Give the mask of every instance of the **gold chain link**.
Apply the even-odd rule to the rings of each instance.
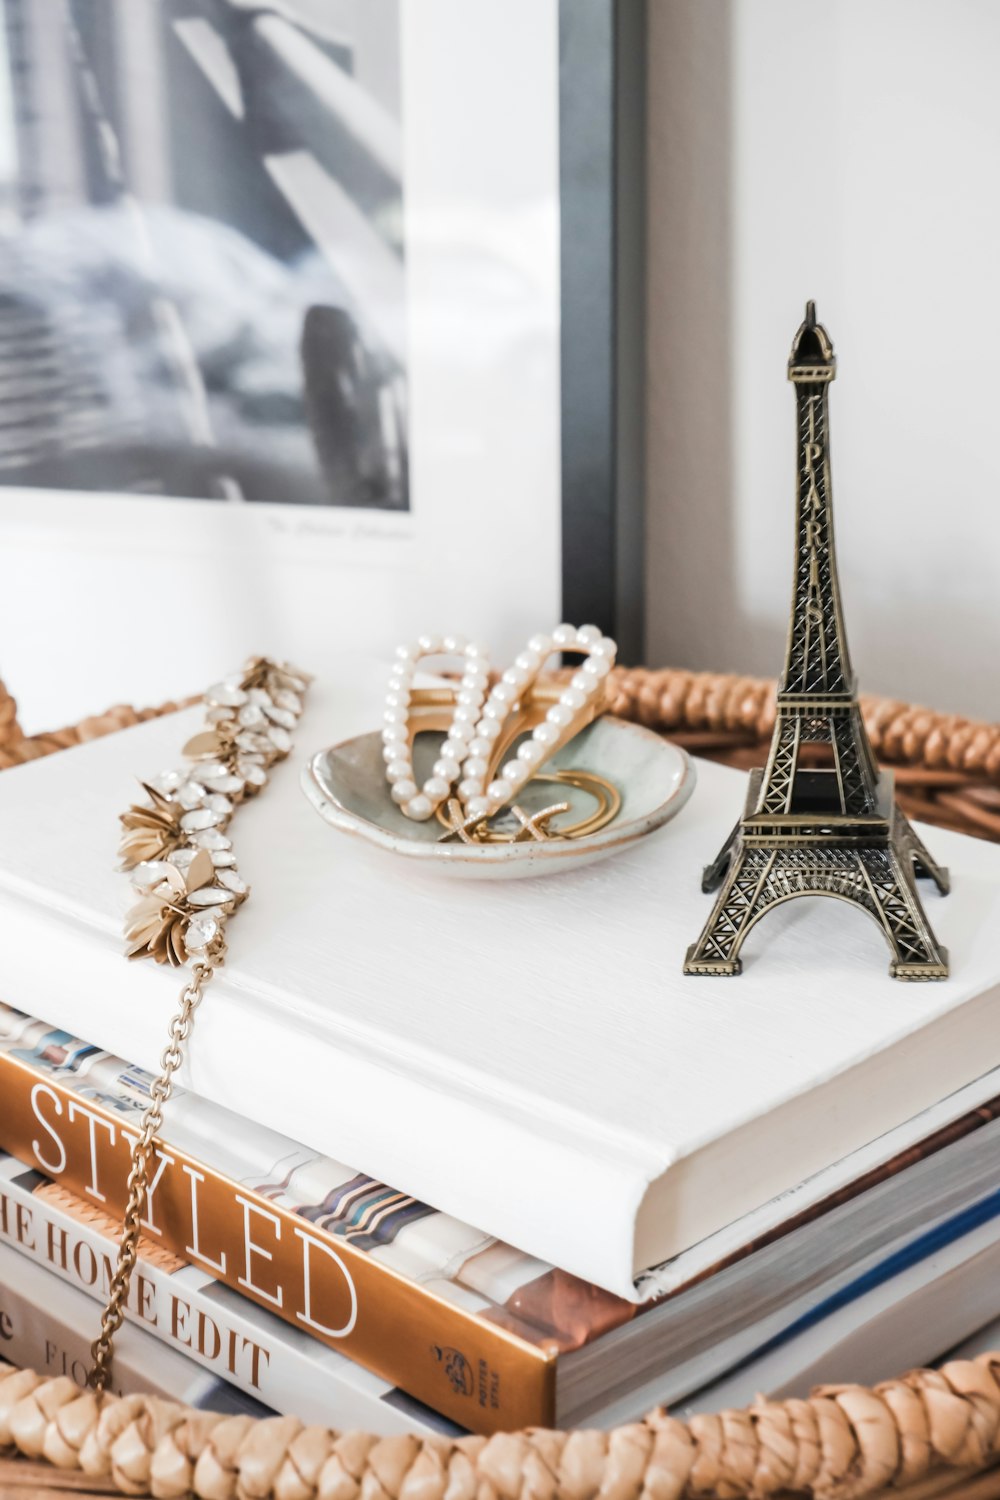
[[[150,1087],[150,1103],[142,1117],[131,1155],[131,1168],[127,1181],[128,1195],[116,1265],[102,1317],[100,1335],[91,1348],[92,1365],[87,1383],[100,1394],[105,1390],[110,1378],[114,1338],[123,1321],[133,1272],[136,1264],[142,1217],[148,1189],[148,1168],[156,1136],[162,1126],[163,1108],[173,1092],[174,1076],[183,1059],[183,1049],[192,1029],[194,1013],[215,970],[224,961],[224,950],[213,954],[211,962],[197,963],[181,993],[180,1006],[169,1025],[169,1041],[161,1056],[159,1074]]]

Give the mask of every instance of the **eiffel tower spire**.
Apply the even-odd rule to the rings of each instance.
[[[852,693],[854,682],[843,619],[834,542],[829,447],[829,388],[836,375],[836,362],[831,341],[824,327],[816,322],[815,302],[807,303],[806,316],[795,337],[788,365],[788,378],[795,384],[797,411],[797,531],[793,605],[781,691],[785,693],[821,693],[826,696]]]
[[[829,390],[837,370],[831,337],[816,319],[815,304],[810,301],[792,346],[787,375],[795,387],[797,447],[796,486],[796,543],[793,594],[785,667],[778,687],[776,733],[758,797],[757,812],[778,814],[807,804],[836,814],[873,814],[878,808],[878,770],[856,701],[856,683],[849,654],[840,593],[834,538],[829,430]],[[826,748],[829,763],[823,768],[821,754],[801,755],[803,744]]]
[[[722,888],[704,932],[688,953],[684,971],[690,974],[739,974],[739,951],[748,932],[771,907],[798,895],[829,895],[858,904],[881,924],[893,950],[892,976],[906,979],[946,977],[947,958],[926,921],[915,886],[915,875],[929,875],[944,893],[948,874],[936,865],[894,802],[892,775],[878,769],[860,712],[844,624],[834,542],[829,431],[829,386],[837,374],[832,342],[810,301],[792,346],[787,375],[795,387],[797,431],[796,542],[792,606],[785,665],[778,689],[775,727],[766,768],[752,772],[745,814],[703,880],[703,890]]]

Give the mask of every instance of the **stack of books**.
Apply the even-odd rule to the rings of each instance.
[[[683,955],[706,915],[697,875],[743,804],[743,777],[703,763],[694,797],[674,824],[608,864],[538,880],[494,884],[440,878],[330,832],[304,801],[289,763],[234,829],[252,896],[231,929],[229,958],[198,1011],[182,1082],[166,1109],[114,1383],[225,1409],[276,1410],[344,1429],[487,1432],[539,1424],[612,1426],[664,1402],[677,1411],[744,1405],[756,1395],[804,1393],[816,1379],[872,1381],[936,1358],[1000,1316],[1000,848],[933,830],[933,852],[952,868],[953,894],[926,898],[953,968],[949,981],[917,986],[891,981],[879,929],[836,901],[789,903],[754,935],[740,979],[685,979]],[[200,718],[195,710],[140,726],[0,776],[0,1149],[0,1357],[82,1379],[113,1264],[130,1150],[180,987],[176,973],[122,959],[120,929],[129,881],[113,871],[118,816],[136,780],[171,765]],[[316,689],[301,730],[328,744],[378,720],[363,692]]]

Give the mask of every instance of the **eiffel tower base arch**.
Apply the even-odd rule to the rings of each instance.
[[[689,975],[735,976],[742,972],[740,951],[749,932],[766,914],[787,901],[805,896],[830,896],[858,906],[879,924],[892,952],[889,975],[900,980],[934,980],[948,977],[948,951],[938,942],[924,913],[915,883],[918,874],[930,877],[943,895],[949,889],[948,873],[935,863],[898,807],[880,829],[866,829],[862,835],[808,842],[808,829],[745,836],[739,824],[716,861],[705,871],[704,889],[721,887],[712,912],[698,941],[689,947],[683,971]]]

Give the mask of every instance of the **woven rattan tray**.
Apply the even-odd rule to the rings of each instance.
[[[7,1497],[127,1494],[226,1500],[514,1500],[736,1500],[746,1496],[897,1496],[909,1499],[1000,1500],[1000,1352],[932,1371],[913,1372],[875,1387],[820,1387],[808,1399],[758,1403],[746,1410],[677,1421],[662,1411],[609,1433],[533,1431],[461,1440],[340,1434],[283,1417],[264,1421],[194,1412],[153,1398],[97,1399],[64,1379],[48,1379],[0,1365],[0,1453],[0,1494]],[[1000,728],[870,697],[861,702],[876,755],[895,769],[899,799],[912,817],[1000,842]],[[742,767],[763,763],[773,722],[775,686],[767,681],[670,670],[618,669],[613,676],[612,710],[665,732],[692,751]],[[176,709],[173,703],[145,712],[122,706],[61,731],[27,738],[19,727],[14,703],[0,682],[0,768],[9,767]]]

